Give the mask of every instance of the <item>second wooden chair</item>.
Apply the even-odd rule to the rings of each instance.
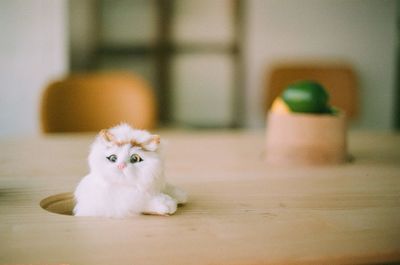
[[[330,104],[339,108],[345,111],[347,117],[352,118],[356,117],[358,110],[358,100],[357,96],[358,92],[358,84],[356,75],[352,67],[347,64],[340,63],[311,63],[304,62],[300,63],[283,63],[273,65],[268,72],[266,83],[266,107],[269,109],[274,99],[291,83],[301,80],[313,80],[318,82],[325,87],[330,95]]]

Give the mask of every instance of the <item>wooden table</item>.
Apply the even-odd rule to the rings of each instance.
[[[350,264],[400,261],[400,135],[355,132],[350,134],[350,150],[356,161],[345,165],[309,168],[287,168],[267,165],[264,161],[264,132],[161,132],[161,136],[168,141],[166,170],[169,181],[187,190],[190,195],[190,202],[171,217],[149,216],[140,216],[124,219],[77,217],[47,212],[39,206],[40,201],[47,196],[74,190],[80,178],[88,172],[86,158],[93,135],[62,135],[37,138],[13,138],[0,140],[0,264],[173,264]]]

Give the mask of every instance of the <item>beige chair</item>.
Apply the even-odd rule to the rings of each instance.
[[[266,83],[266,108],[269,109],[273,101],[289,84],[299,80],[313,80],[322,84],[326,89],[330,95],[330,104],[340,108],[346,112],[346,116],[351,119],[356,117],[358,110],[358,100],[357,96],[358,92],[358,84],[356,75],[352,67],[346,64],[332,63],[283,63],[274,65],[268,73]]]
[[[108,128],[122,122],[126,122],[138,128],[147,129],[151,129],[156,126],[157,118],[157,112],[155,96],[151,88],[144,80],[130,73],[118,72],[112,72],[110,73],[101,73],[81,74],[73,75],[62,80],[50,84],[43,92],[41,106],[41,119],[42,131],[46,133],[65,132],[77,132],[98,131],[104,128]]]

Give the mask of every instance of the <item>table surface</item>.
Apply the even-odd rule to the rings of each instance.
[[[351,132],[349,138],[349,150],[356,160],[345,165],[317,167],[299,167],[269,166],[264,161],[264,132],[224,131],[182,132],[166,131],[160,134],[166,141],[166,171],[169,181],[185,189],[190,195],[189,203],[171,217],[141,215],[124,219],[115,219],[67,216],[47,212],[38,205],[44,197],[60,193],[73,191],[78,182],[88,171],[86,158],[93,135],[57,135],[32,138],[12,138],[0,140],[0,264],[186,264],[350,264],[400,261],[400,135],[388,133]]]

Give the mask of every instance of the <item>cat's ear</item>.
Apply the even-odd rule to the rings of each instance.
[[[99,135],[101,139],[102,139],[104,143],[109,144],[111,144],[115,139],[114,135],[107,130],[105,129],[104,129],[100,131]]]
[[[143,143],[142,144],[142,145],[145,150],[152,151],[156,151],[158,148],[160,144],[160,136],[158,135],[152,135],[150,139]]]

